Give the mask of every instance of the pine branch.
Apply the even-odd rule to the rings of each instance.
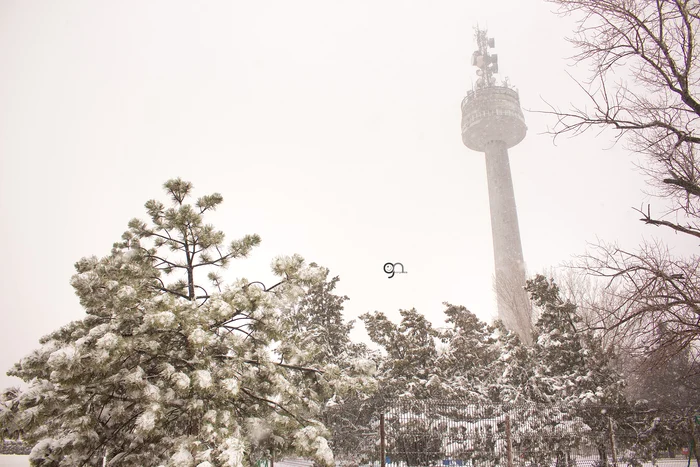
[[[274,407],[278,408],[284,412],[301,425],[305,425],[310,422],[306,420],[297,416],[280,404],[275,402],[255,395],[245,388],[241,387],[240,389],[247,395],[252,398],[259,401],[264,402]]]

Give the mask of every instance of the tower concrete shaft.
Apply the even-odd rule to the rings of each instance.
[[[495,271],[495,286],[499,318],[503,321],[506,328],[517,332],[522,340],[527,344],[531,343],[530,305],[524,288],[526,277],[515,200],[507,148],[504,141],[490,141],[485,148],[485,155],[491,222]]]

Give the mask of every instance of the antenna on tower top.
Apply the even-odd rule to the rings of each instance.
[[[476,84],[477,89],[494,86],[497,80],[492,76],[498,73],[498,58],[497,54],[490,54],[489,49],[495,47],[495,39],[487,37],[487,30],[482,30],[477,27],[475,29],[475,34],[478,50],[474,51],[472,57],[472,65],[478,68],[476,72],[479,77]]]

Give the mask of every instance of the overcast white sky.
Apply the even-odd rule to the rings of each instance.
[[[464,305],[486,320],[496,315],[492,287],[493,263],[484,159],[461,144],[460,102],[477,77],[469,59],[474,48],[473,25],[487,26],[496,43],[500,70],[519,90],[524,109],[544,108],[543,97],[564,107],[582,99],[567,72],[583,77],[586,71],[569,68],[566,59],[573,51],[563,38],[572,30],[572,21],[554,16],[551,6],[539,0],[461,1],[356,0],[350,1],[75,1],[3,0],[0,4],[0,234],[4,261],[0,276],[0,370],[4,371],[38,345],[38,338],[84,314],[69,284],[75,262],[85,255],[106,256],[132,217],[146,218],[143,203],[153,197],[165,200],[161,187],[167,179],[179,176],[194,183],[196,195],[221,192],[225,203],[210,219],[232,239],[248,233],[260,233],[263,243],[249,258],[231,265],[230,277],[270,280],[269,263],[275,255],[298,253],[340,275],[339,292],[351,296],[345,307],[349,319],[377,309],[397,318],[399,309],[415,307],[439,324],[444,301]],[[619,147],[609,150],[612,134],[557,141],[543,134],[550,119],[526,111],[529,134],[510,154],[525,259],[530,273],[543,271],[585,251],[586,244],[599,238],[632,246],[658,232],[642,225],[632,208],[646,201],[642,176],[634,170],[635,157]],[[408,273],[388,279],[381,267],[387,262],[402,262]],[[667,235],[679,253],[691,247]],[[1,375],[0,387],[19,381]]]

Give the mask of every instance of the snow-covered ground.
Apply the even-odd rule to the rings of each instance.
[[[656,467],[687,467],[688,463],[688,459],[677,458],[675,459],[661,459],[657,461]],[[577,461],[577,467],[589,467],[595,465],[595,461],[582,459]],[[653,464],[651,462],[643,464],[644,467],[653,467]],[[618,466],[625,467],[626,464],[618,462]],[[696,466],[696,462],[692,461],[691,466]]]
[[[0,455],[0,467],[29,467],[29,463],[28,456],[14,455]],[[286,459],[275,463],[275,467],[311,467],[314,462],[299,458],[292,458],[290,459]]]
[[[28,456],[12,455],[0,455],[0,467],[29,467]],[[686,467],[688,463],[687,459],[680,459],[662,459],[657,462],[657,467]],[[291,459],[275,463],[276,466],[284,463],[284,467],[295,467],[302,466],[306,467],[304,461],[299,459]],[[584,467],[592,465],[591,463],[580,459],[578,465]],[[647,464],[644,464],[644,467],[652,467],[651,463]],[[696,462],[691,462],[691,466],[695,466]],[[622,467],[624,465],[618,464]]]
[[[31,464],[29,464],[28,456],[18,455],[0,455],[0,467],[27,467]]]
[[[656,467],[687,467],[688,463],[688,459],[680,457],[672,459],[671,458],[665,459],[661,459],[657,460]],[[596,465],[597,458],[578,458],[576,462],[577,467],[590,467]],[[653,464],[651,462],[642,464],[645,467],[653,467]],[[623,462],[618,462],[618,467],[625,467],[627,464]],[[697,466],[696,462],[691,460],[691,466]]]
[[[650,462],[642,464],[643,467],[687,467],[688,463],[688,459],[679,458],[673,459],[659,459],[655,465],[655,466]],[[591,467],[596,465],[596,459],[588,458],[580,458],[576,460],[576,467]],[[379,463],[373,464],[366,464],[360,467],[379,467]],[[618,461],[618,467],[627,467],[627,464]],[[387,464],[387,467],[399,467],[401,464]],[[693,467],[698,466],[694,460],[689,464]],[[433,467],[443,467],[438,464]],[[406,467],[404,463],[402,467]],[[555,467],[553,463],[551,467]]]

